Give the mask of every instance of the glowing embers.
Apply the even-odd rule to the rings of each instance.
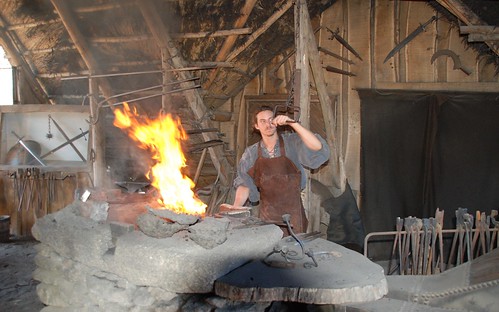
[[[155,164],[149,170],[146,177],[151,181],[151,185],[157,189],[162,197],[158,200],[163,207],[178,213],[183,213],[197,215],[204,215],[207,206],[200,199],[196,197],[192,189],[194,185],[193,181],[181,172],[186,165],[185,158],[180,143],[188,138],[182,126],[179,119],[173,117],[169,114],[161,115],[156,119],[150,119],[147,117],[139,116],[136,110],[131,110],[127,103],[123,103],[123,110],[117,109],[114,111],[115,115],[114,125],[119,128],[125,130],[131,138],[138,142],[138,146],[151,152]]]

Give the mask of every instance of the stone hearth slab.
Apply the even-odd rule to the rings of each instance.
[[[134,284],[156,286],[178,293],[205,293],[213,291],[213,284],[215,280],[236,268],[254,259],[262,258],[271,251],[273,247],[282,237],[282,231],[274,224],[250,228],[229,230],[227,240],[222,244],[211,249],[205,249],[188,238],[188,234],[177,234],[170,238],[158,239],[147,236],[137,231],[122,236],[117,240],[115,252],[113,256],[113,267],[109,269],[125,277]]]
[[[63,209],[37,220],[32,229],[35,238],[61,256],[94,268],[99,271],[112,273],[136,285],[156,287],[175,293],[207,293],[212,291],[215,280],[242,265],[255,259],[262,258],[272,250],[282,237],[283,233],[279,226],[269,225],[246,227],[236,220],[227,220],[230,224],[225,242],[211,249],[205,249],[190,239],[188,231],[181,231],[171,237],[158,239],[146,235],[139,231],[123,232],[116,238],[116,231],[111,231],[111,224],[106,222],[98,222],[78,214],[83,203],[76,201]]]

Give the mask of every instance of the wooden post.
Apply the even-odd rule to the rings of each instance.
[[[240,101],[239,108],[238,120],[237,125],[237,132],[235,142],[236,140],[236,167],[237,167],[247,144],[247,139],[248,135],[247,126],[248,123],[247,118],[247,104],[244,98],[244,89],[243,89]]]
[[[205,161],[206,156],[208,149],[209,148],[204,148],[198,164],[195,174],[194,179],[193,181],[196,186],[198,182],[198,181],[203,165]]]
[[[309,130],[310,127],[310,101],[309,88],[310,84],[309,71],[309,61],[307,47],[307,35],[311,35],[307,32],[307,28],[309,21],[308,10],[306,0],[300,0],[296,2],[295,9],[295,38],[296,52],[295,56],[296,66],[296,70],[294,78],[294,106],[299,105],[300,109],[300,120],[302,125]],[[305,171],[307,182],[303,194],[303,206],[308,215],[308,219],[311,220],[315,218],[311,209],[310,198],[310,175],[308,171]],[[308,231],[310,231],[310,225]]]
[[[162,75],[163,88],[162,89],[163,92],[162,97],[162,109],[163,113],[167,112],[171,97],[169,94],[171,87],[168,85],[169,81],[168,77],[169,69],[171,69],[171,67],[168,63],[169,55],[169,51],[165,47],[161,47],[162,69],[163,70]]]
[[[106,185],[105,154],[105,140],[103,128],[104,128],[103,122],[105,118],[98,118],[96,122],[94,121],[99,114],[98,110],[97,101],[99,89],[95,79],[89,78],[90,105],[90,111],[92,119],[94,122],[90,124],[91,149],[90,154],[87,158],[91,163],[93,176],[93,187],[102,187]]]
[[[316,43],[313,29],[309,18],[308,17],[306,30],[310,34],[306,36],[308,53],[312,75],[315,83],[324,119],[324,123],[326,136],[326,140],[331,150],[330,165],[333,171],[333,177],[334,187],[338,188],[343,194],[346,184],[346,176],[344,171],[343,158],[340,146],[336,143],[335,136],[335,119],[333,109],[333,103],[327,91],[327,86],[325,82],[324,73],[321,62],[317,43]],[[308,11],[306,13],[308,16]]]

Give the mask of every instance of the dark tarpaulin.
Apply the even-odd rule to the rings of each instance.
[[[444,229],[455,229],[455,212],[459,207],[467,208],[469,213],[474,213],[478,210],[490,214],[491,209],[499,209],[499,94],[481,93],[467,93],[463,94],[447,93],[427,93],[360,90],[362,127],[361,150],[361,192],[362,196],[361,215],[367,233],[387,231],[394,231],[397,216],[403,218],[410,216],[421,218],[434,217],[437,208],[444,211]],[[380,244],[374,243],[369,247],[369,255],[374,258],[388,259],[391,241]]]
[[[330,221],[327,233],[327,239],[342,245],[350,249],[361,252],[364,244],[365,233],[360,214],[355,197],[347,180],[345,191],[344,193],[337,197],[332,196],[322,203],[323,206],[330,216]]]
[[[343,246],[362,253],[363,242],[364,244],[365,233],[357,203],[348,181],[346,183],[345,191],[337,197],[334,197],[330,190],[318,180],[311,179],[311,189],[313,193],[319,196],[320,200],[320,204],[329,215],[329,223],[327,231],[327,240],[337,243]]]

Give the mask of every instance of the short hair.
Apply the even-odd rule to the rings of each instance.
[[[253,116],[253,124],[257,124],[258,123],[257,116],[260,112],[266,111],[270,111],[273,112],[273,108],[270,106],[266,105],[262,105],[256,110]]]

